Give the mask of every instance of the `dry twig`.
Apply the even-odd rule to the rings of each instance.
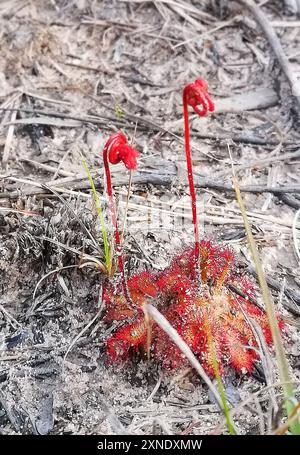
[[[266,35],[270,45],[290,85],[293,94],[296,98],[300,108],[300,82],[291,67],[291,65],[283,49],[280,41],[271,23],[258,5],[252,0],[240,0],[252,13]]]

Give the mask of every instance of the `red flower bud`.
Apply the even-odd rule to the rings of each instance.
[[[199,79],[194,82],[187,85],[184,90],[184,94],[187,104],[190,105],[199,116],[205,116],[209,112],[214,112],[214,104],[209,95],[208,94],[208,86],[205,80]],[[203,107],[199,110],[199,105]]]
[[[133,170],[137,168],[137,159],[139,156],[139,152],[135,149],[128,145],[127,140],[124,134],[119,132],[112,135],[108,140],[104,149],[108,151],[108,159],[111,164],[117,164],[122,161],[128,170]]]

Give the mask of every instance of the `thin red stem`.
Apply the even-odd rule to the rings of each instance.
[[[200,270],[200,261],[199,257],[200,253],[200,240],[198,226],[197,213],[196,198],[196,194],[193,175],[193,171],[191,155],[190,146],[190,137],[189,118],[188,103],[186,89],[183,92],[183,99],[184,121],[185,150],[186,156],[187,168],[189,187],[191,200],[192,216],[193,224],[194,228],[195,246],[195,263],[196,269]]]
[[[113,197],[113,193],[111,179],[110,168],[109,164],[108,157],[109,146],[105,146],[103,152],[103,158],[104,166],[106,177],[107,189],[107,193],[109,201],[109,208],[111,215],[111,219],[114,230],[115,243],[116,247],[116,252],[118,260],[119,269],[121,273],[123,290],[126,298],[129,303],[132,303],[128,288],[126,274],[125,276],[124,261],[121,248],[121,241],[118,227],[116,211]]]

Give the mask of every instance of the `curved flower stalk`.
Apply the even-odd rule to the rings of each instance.
[[[192,218],[194,227],[195,247],[195,266],[199,271],[199,264],[200,242],[197,218],[196,193],[194,184],[193,171],[190,147],[190,136],[189,115],[188,106],[191,106],[196,114],[200,116],[204,116],[209,112],[214,112],[214,104],[209,96],[207,83],[203,79],[199,79],[194,82],[189,84],[184,88],[183,93],[184,130],[185,142],[185,148],[187,167],[189,185],[192,210]]]
[[[133,170],[137,168],[137,159],[139,156],[139,152],[135,149],[128,145],[127,139],[121,131],[110,136],[105,145],[103,151],[103,157],[107,187],[107,193],[109,201],[109,207],[114,234],[117,258],[122,279],[123,290],[127,300],[131,301],[128,289],[124,266],[124,261],[121,249],[121,241],[118,227],[116,211],[114,202],[109,162],[114,165],[122,161],[128,170]]]

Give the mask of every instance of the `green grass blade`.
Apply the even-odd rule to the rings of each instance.
[[[83,164],[85,170],[91,187],[93,198],[99,219],[100,219],[102,235],[104,248],[104,252],[106,267],[110,275],[111,272],[112,262],[112,258],[111,251],[109,245],[106,227],[100,201],[95,187],[94,181],[89,168],[85,159],[81,153],[81,157]]]
[[[223,405],[223,411],[226,421],[228,431],[230,435],[237,435],[234,424],[231,417],[229,406],[227,400],[225,391],[220,373],[217,357],[215,345],[210,328],[209,326],[208,331],[208,344],[212,357],[213,368],[218,387],[218,391]]]
[[[254,239],[240,190],[239,184],[236,177],[233,175],[233,184],[240,209],[243,219],[249,245],[251,251],[257,274],[271,330],[276,356],[280,380],[281,381],[285,400],[285,405],[288,417],[291,418],[293,414],[297,401],[291,379],[290,379],[288,362],[286,357],[277,319],[273,300],[267,284],[256,243]],[[298,418],[290,424],[290,431],[294,434],[300,435],[300,423]]]
[[[219,373],[218,365],[216,361],[217,368],[215,369],[214,367],[214,371],[216,378],[217,381],[219,394],[221,398],[223,405],[223,412],[225,417],[228,430],[230,435],[236,435],[236,431],[235,431],[233,422],[231,416],[230,411],[227,400],[225,391],[221,377]]]

